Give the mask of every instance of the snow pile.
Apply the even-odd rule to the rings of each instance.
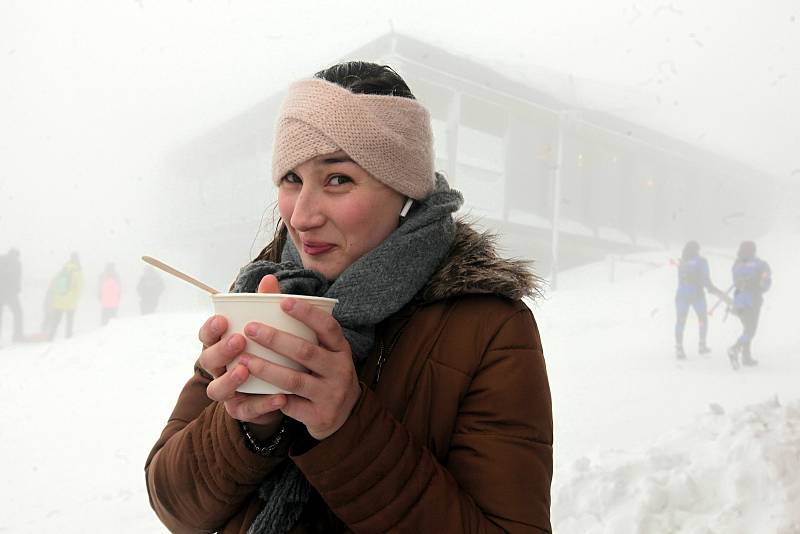
[[[697,418],[693,424],[660,439],[648,450],[637,452],[617,450],[579,458],[570,465],[562,467],[553,489],[553,512],[555,533],[664,533],[668,532],[707,533],[717,532],[738,533],[769,532],[783,534],[800,533],[800,400],[782,406],[777,400],[750,406],[729,416],[717,405],[712,405],[712,413]]]

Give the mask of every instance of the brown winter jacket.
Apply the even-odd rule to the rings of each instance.
[[[207,375],[198,368],[181,393],[173,413],[144,466],[151,505],[163,523],[173,532],[205,532],[244,533],[265,504],[257,495],[260,481],[281,462],[294,461],[315,490],[293,532],[407,532],[411,533],[550,532],[550,486],[552,475],[552,422],[550,394],[540,339],[533,316],[519,297],[535,291],[534,280],[519,263],[497,258],[491,240],[460,223],[456,242],[447,261],[416,300],[378,326],[376,346],[359,374],[363,392],[346,423],[329,438],[317,443],[303,432],[281,445],[270,458],[259,456],[247,450],[239,427],[222,406],[206,397]]]

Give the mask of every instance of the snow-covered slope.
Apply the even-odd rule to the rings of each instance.
[[[775,284],[767,296],[753,350],[761,365],[734,372],[723,353],[740,333],[740,322],[720,307],[709,320],[710,356],[697,355],[697,322],[691,314],[684,335],[689,360],[679,363],[674,356],[674,307],[675,269],[666,253],[641,254],[615,262],[615,282],[610,282],[610,262],[601,262],[561,274],[558,291],[532,306],[540,326],[553,394],[556,468],[553,484],[553,520],[556,533],[611,532],[800,532],[800,490],[796,484],[800,470],[800,436],[797,429],[800,392],[800,332],[794,323],[800,282],[794,274],[800,267],[797,238],[789,236],[761,242],[759,251],[772,265]],[[715,284],[725,289],[730,283],[731,252],[706,250]],[[775,398],[790,407],[776,406]]]
[[[191,376],[193,364],[199,352],[197,334],[205,315],[195,314],[164,314],[112,321],[107,327],[53,343],[17,345],[0,350],[0,370],[5,378],[0,384],[0,403],[3,415],[0,431],[0,468],[5,482],[0,489],[4,512],[0,532],[23,533],[109,532],[134,533],[165,531],[149,507],[144,481],[144,462],[171,411],[183,383]]]
[[[553,491],[553,521],[556,533],[683,532],[798,532],[800,449],[800,331],[792,324],[800,288],[788,273],[800,263],[788,240],[762,249],[775,274],[775,286],[768,296],[754,350],[761,366],[733,372],[722,354],[738,333],[737,321],[714,314],[708,339],[715,352],[703,358],[696,354],[696,323],[690,317],[686,337],[689,360],[679,364],[674,360],[672,299],[675,273],[666,255],[649,254],[618,265],[615,282],[610,284],[606,262],[562,274],[559,290],[532,306],[541,330],[552,387],[556,434]],[[81,333],[70,340],[7,346],[0,350],[0,401],[3,417],[0,427],[0,468],[4,481],[0,492],[5,512],[0,532],[163,532],[148,504],[142,467],[163,426],[198,354],[197,332],[207,312],[120,318],[102,329]],[[730,258],[708,254],[718,286],[727,286]]]

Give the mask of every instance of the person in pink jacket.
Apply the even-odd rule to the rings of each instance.
[[[113,263],[108,263],[100,279],[99,288],[99,297],[101,304],[101,326],[105,326],[110,319],[117,316],[119,306],[121,298],[121,286],[118,274]]]

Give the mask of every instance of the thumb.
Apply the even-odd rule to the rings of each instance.
[[[261,280],[258,286],[257,293],[281,293],[280,287],[277,278],[273,275],[265,275]]]

